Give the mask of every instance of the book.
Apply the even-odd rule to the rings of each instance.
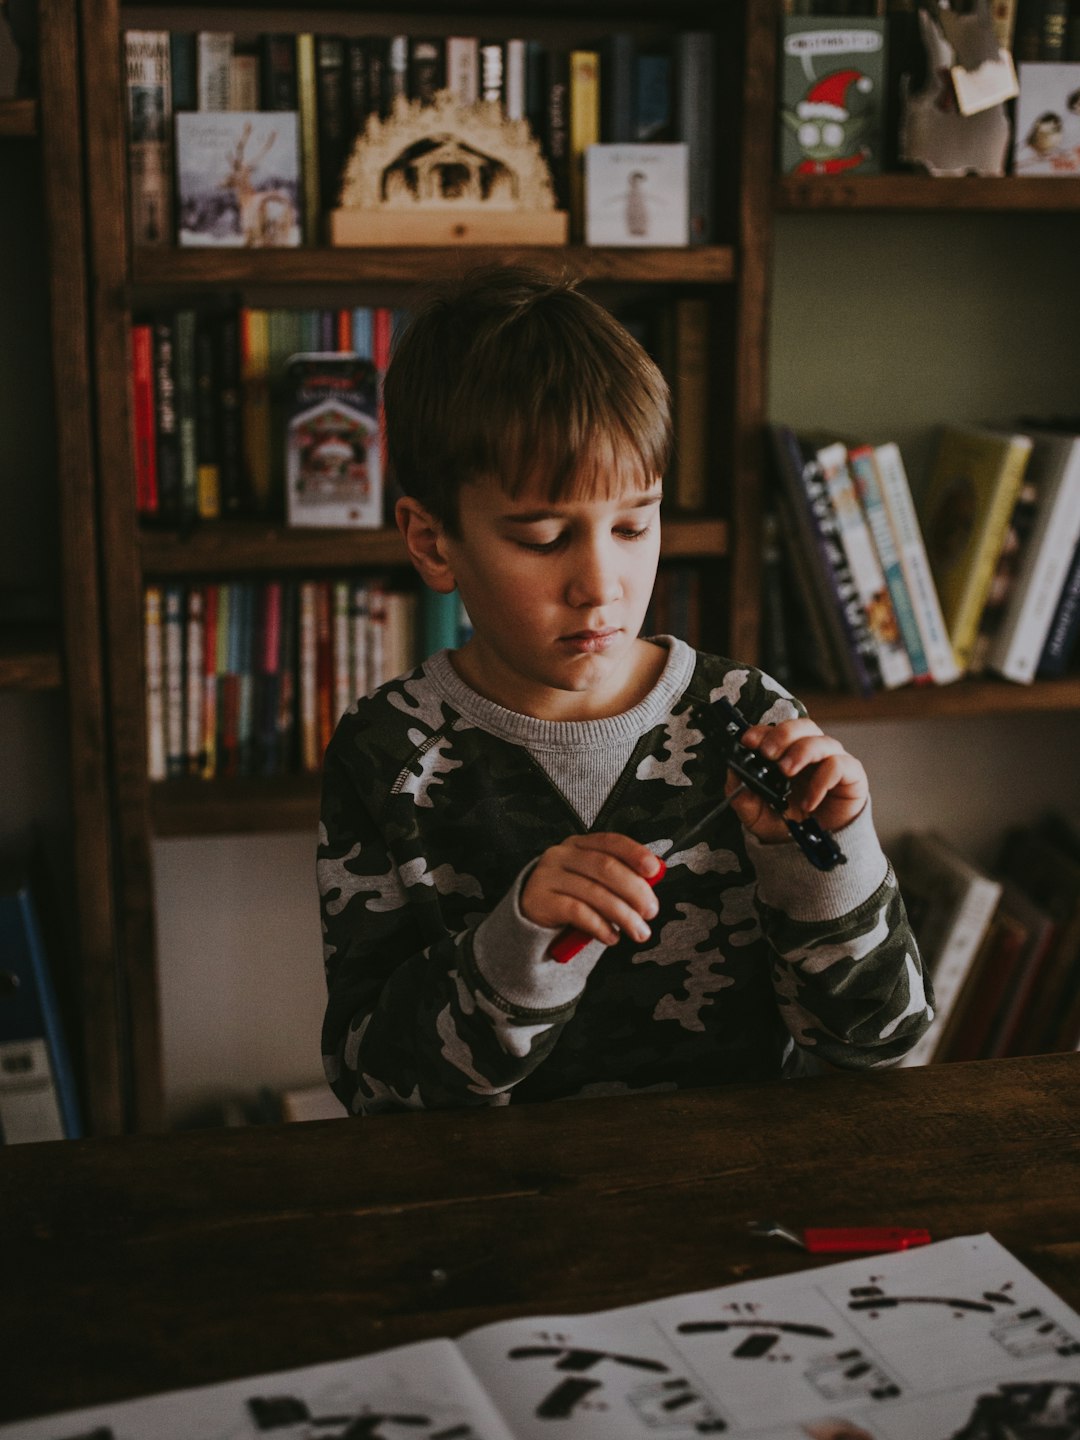
[[[229,109],[233,111],[257,111],[262,109],[260,77],[260,58],[256,41],[251,41],[236,39],[229,67]]]
[[[942,427],[935,454],[916,504],[948,634],[960,669],[966,668],[973,649],[980,619],[1032,447],[1032,440],[1026,435],[950,424]]]
[[[156,517],[167,524],[176,524],[180,521],[182,484],[180,447],[176,398],[176,358],[174,312],[156,313],[153,323],[154,396],[157,461],[158,499],[155,509]]]
[[[185,588],[183,582],[169,581],[162,586],[162,605],[166,779],[181,778],[187,771],[185,747],[186,731],[184,715],[185,691],[184,663],[185,643],[184,629],[186,605]]]
[[[991,1235],[961,1235],[895,1253],[876,1254],[689,1292],[670,1293],[591,1313],[526,1314],[475,1326],[456,1337],[425,1338],[378,1352],[69,1411],[0,1428],[0,1440],[52,1440],[56,1435],[184,1440],[193,1436],[326,1436],[397,1440],[533,1440],[556,1434],[579,1440],[622,1440],[666,1433],[676,1440],[710,1434],[743,1440],[756,1435],[851,1440],[874,1435],[1072,1440],[1076,1369],[1075,1352],[1080,1316]],[[311,1115],[306,1090],[291,1102],[298,1115]],[[331,1092],[320,1085],[320,1116]]]
[[[39,895],[31,882],[29,867],[6,861],[0,873],[0,1143],[11,1144],[81,1137],[82,1130],[76,1082],[55,987],[50,956],[47,950]]]
[[[829,634],[846,683],[860,694],[871,694],[882,682],[876,647],[841,538],[840,529],[815,444],[780,426],[779,443],[788,466],[782,476],[791,491],[793,508],[798,500],[802,511],[794,511],[809,531],[808,551],[816,571]]]
[[[809,175],[869,174],[881,171],[887,84],[884,16],[791,16],[783,17],[781,37],[779,167],[782,174]]]
[[[136,508],[141,515],[155,514],[158,506],[157,449],[153,362],[153,343],[152,326],[147,322],[132,325],[130,354],[134,459],[134,471],[136,486]]]
[[[275,247],[299,245],[301,233],[299,137],[296,112],[268,112],[182,113],[176,116],[176,156],[179,212],[178,243],[182,246],[224,246]]]
[[[626,31],[608,33],[599,43],[601,86],[601,144],[631,144],[637,139],[635,119],[636,43],[634,35]]]
[[[355,354],[313,353],[292,356],[287,365],[288,416],[286,440],[286,512],[289,525],[355,528],[379,528],[383,517],[382,463],[378,411],[378,375],[373,361]]]
[[[320,204],[326,209],[337,205],[342,175],[348,158],[352,139],[348,111],[346,56],[346,42],[342,36],[316,33],[315,40],[317,152],[318,158]]]
[[[873,449],[882,495],[896,539],[901,564],[915,614],[931,679],[939,685],[955,682],[961,674],[948,634],[901,451],[894,442],[884,442]]]
[[[1024,684],[1033,681],[1080,535],[1080,435],[1033,430],[1033,446],[1027,472],[1036,490],[1035,513],[1030,534],[1020,557],[1014,587],[988,655],[988,666],[1004,677]]]
[[[437,93],[444,85],[445,48],[441,37],[412,35],[408,38],[408,98],[417,100],[426,105],[433,104]]]
[[[177,445],[179,458],[179,504],[177,518],[182,527],[190,524],[198,514],[197,410],[196,341],[196,317],[193,309],[183,308],[173,313],[173,329],[174,385]]]
[[[445,39],[444,57],[446,86],[463,105],[474,105],[479,97],[479,42],[476,36],[450,36]]]
[[[1080,62],[1021,64],[1018,69],[1019,93],[1016,103],[1012,153],[1013,172],[1019,175],[1065,177],[1080,175],[1080,105],[1077,98],[1080,87]]]
[[[143,624],[145,691],[145,716],[148,778],[152,781],[164,780],[166,776],[164,682],[163,594],[160,583],[145,586]]]
[[[239,338],[240,342],[240,412],[244,469],[244,497],[249,514],[265,515],[270,512],[272,500],[272,432],[268,314],[265,309],[248,307],[240,312]]]
[[[218,31],[199,31],[196,39],[197,109],[203,112],[226,112],[230,110],[232,97],[231,74],[234,45],[233,33]]]
[[[640,49],[635,58],[633,139],[640,142],[655,143],[668,141],[673,138],[673,58],[669,49],[662,47]]]
[[[183,710],[184,716],[184,773],[194,776],[201,775],[203,724],[205,619],[205,589],[199,583],[189,583],[186,588],[186,607],[183,664],[184,688]]]
[[[925,1064],[939,1058],[939,1049],[967,978],[972,969],[1002,894],[1002,883],[981,870],[938,833],[930,831],[912,831],[902,835],[893,860],[903,899],[934,993],[934,1023],[898,1063],[905,1068]]]
[[[869,445],[857,445],[848,451],[848,464],[869,529],[891,600],[899,635],[908,657],[914,682],[918,683],[930,680],[930,671],[911,595],[904,572],[897,539],[883,493],[874,448]]]
[[[171,82],[173,110],[177,112],[183,110],[193,110],[198,108],[197,70],[197,38],[195,33],[172,31],[169,36]]]
[[[848,451],[844,442],[834,442],[817,452],[851,574],[874,647],[883,686],[890,689],[909,683],[913,676],[912,666],[903,642],[882,566],[848,464]]]
[[[259,37],[261,109],[272,111],[297,111],[299,107],[297,87],[295,36],[287,33],[264,32]]]
[[[569,53],[569,93],[568,159],[571,236],[579,241],[584,237],[586,208],[585,156],[589,147],[600,141],[600,92],[599,53],[594,50],[575,49]]]
[[[717,166],[716,143],[716,66],[714,37],[709,31],[679,31],[675,37],[673,51],[677,88],[675,108],[677,138],[688,145],[689,234],[692,245],[711,244],[715,237],[715,178]]]
[[[1056,927],[1052,918],[1014,883],[1006,879],[999,907],[1000,912],[1011,917],[1024,928],[1025,935],[1023,952],[1018,968],[1015,985],[1002,1006],[987,1042],[986,1053],[989,1058],[1017,1054],[1016,1043],[1030,1006],[1038,992],[1044,965],[1052,950]]]
[[[504,48],[504,93],[503,100],[504,114],[508,120],[522,120],[526,118],[526,42],[520,38],[507,38]]]
[[[173,184],[171,130],[173,119],[169,33],[163,30],[127,30],[124,35],[125,91],[127,114],[127,152],[132,240],[135,245],[166,245],[173,242]]]
[[[1013,1040],[1019,1054],[1040,1053],[1055,1043],[1061,1018],[1080,957],[1080,860],[1067,853],[1037,826],[1011,829],[1004,840],[998,868],[1003,877],[1013,882],[1050,916],[1056,928],[1050,951],[1040,971],[1038,988]]]
[[[688,152],[685,144],[625,144],[591,144],[585,152],[585,240],[587,245],[642,246],[658,245],[683,246],[689,244]]]
[[[1038,491],[1028,467],[1016,500],[994,570],[967,668],[967,674],[974,676],[986,673],[991,649],[999,632],[1008,606],[1016,587],[1016,578],[1022,554],[1029,540],[1037,509]]]
[[[941,1040],[934,1058],[948,1063],[985,1057],[993,1031],[1011,989],[1016,983],[1023,958],[1026,933],[1024,925],[1013,915],[998,907],[992,919],[960,995],[947,1031]]]
[[[305,31],[297,34],[295,41],[298,128],[300,155],[302,237],[305,245],[316,246],[321,238],[321,200],[319,168],[318,118],[315,37],[313,33]]]
[[[1054,678],[1065,674],[1080,632],[1080,541],[1074,551],[1037,668],[1038,678]]]
[[[847,688],[868,695],[878,686],[880,675],[875,650],[840,538],[825,479],[813,446],[803,442],[789,426],[769,425],[775,472],[787,499],[787,511],[791,516],[808,559],[822,618],[830,639],[830,648]]]
[[[671,384],[674,479],[672,500],[676,509],[684,513],[701,513],[707,508],[709,497],[708,439],[710,395],[710,306],[707,298],[684,295],[674,300],[671,307]]]
[[[194,312],[195,329],[194,335],[195,426],[196,508],[199,519],[217,519],[221,513],[221,471],[217,409],[220,390],[218,367],[219,357],[215,331],[215,317],[204,309]]]
[[[561,46],[550,46],[547,51],[546,62],[547,95],[541,139],[544,152],[551,174],[557,208],[569,212],[571,200],[570,167],[570,69],[569,52]]]

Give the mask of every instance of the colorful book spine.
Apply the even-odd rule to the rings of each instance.
[[[213,778],[217,769],[217,662],[219,593],[221,588],[218,583],[208,583],[204,589],[204,622],[201,715],[201,735],[199,749],[199,774],[204,778]]]
[[[174,366],[178,446],[180,463],[180,499],[179,520],[182,525],[189,524],[199,514],[198,495],[198,462],[196,429],[197,423],[196,322],[194,310],[185,308],[174,312]]]
[[[205,588],[197,583],[187,586],[185,649],[183,660],[184,688],[184,773],[196,776],[201,773],[201,757],[203,737],[204,657],[205,631]]]
[[[263,309],[244,308],[240,317],[240,345],[243,446],[247,498],[254,513],[264,515],[270,511],[272,487],[272,428],[268,313]]]
[[[1038,498],[1033,527],[1021,557],[1010,602],[989,655],[989,666],[1007,679],[1029,684],[1034,678],[1067,576],[1069,565],[1080,538],[1080,436],[1043,432],[1034,432],[1034,447],[1029,465],[1035,477]]]
[[[166,776],[164,685],[163,597],[161,586],[154,584],[146,587],[144,594],[144,649],[146,738],[148,778],[154,782],[164,780]]]
[[[569,57],[569,122],[568,153],[571,237],[576,241],[582,240],[584,233],[585,207],[585,151],[600,140],[600,57],[596,50],[571,50]]]
[[[128,158],[132,237],[134,245],[170,245],[173,237],[172,124],[173,110],[169,32],[161,30],[128,30],[124,37],[128,140]]]
[[[817,451],[840,537],[875,651],[883,686],[889,690],[909,683],[914,673],[903,643],[880,561],[847,462],[847,447],[838,442]]]
[[[316,581],[305,581],[300,583],[298,620],[299,628],[299,712],[301,768],[304,773],[316,773],[319,767],[320,756],[318,742]]]
[[[156,316],[153,323],[154,390],[157,466],[157,501],[155,512],[158,518],[169,525],[178,523],[181,511],[181,462],[176,397],[175,344],[173,317],[171,313]]]
[[[304,243],[310,246],[318,245],[321,238],[321,213],[315,35],[304,31],[296,36],[296,69],[300,140]]]
[[[1074,550],[1069,568],[1038,665],[1037,673],[1040,678],[1057,678],[1065,673],[1080,634],[1080,542]]]
[[[131,341],[132,408],[136,494],[136,507],[139,514],[154,515],[158,508],[157,448],[153,367],[153,338],[151,325],[140,323],[132,326]]]
[[[947,684],[959,679],[961,672],[947,631],[900,449],[894,442],[887,442],[876,447],[874,453],[882,488],[882,493],[896,537],[899,554],[918,623],[931,676],[936,684]]]
[[[908,655],[914,681],[918,683],[930,680],[929,667],[911,597],[904,573],[896,538],[882,491],[872,446],[864,445],[851,448],[848,457],[849,465],[875,546],[892,602],[901,638]]]

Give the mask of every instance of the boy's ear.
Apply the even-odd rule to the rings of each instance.
[[[406,545],[411,562],[427,585],[438,593],[451,593],[457,586],[445,550],[443,525],[414,498],[406,496],[398,499],[395,506],[395,519]]]

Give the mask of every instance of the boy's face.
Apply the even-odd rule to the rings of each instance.
[[[616,713],[640,700],[655,676],[657,650],[638,640],[653,587],[659,555],[661,486],[613,488],[611,497],[551,501],[533,486],[512,499],[491,479],[463,486],[459,496],[458,539],[443,533],[442,546],[475,632],[457,658],[464,678],[484,695],[511,710],[551,720],[583,719]]]

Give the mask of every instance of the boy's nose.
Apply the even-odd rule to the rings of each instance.
[[[598,607],[612,603],[621,597],[622,587],[614,557],[607,553],[604,546],[587,547],[571,558],[571,570],[568,586],[568,596],[571,604],[577,607]]]

